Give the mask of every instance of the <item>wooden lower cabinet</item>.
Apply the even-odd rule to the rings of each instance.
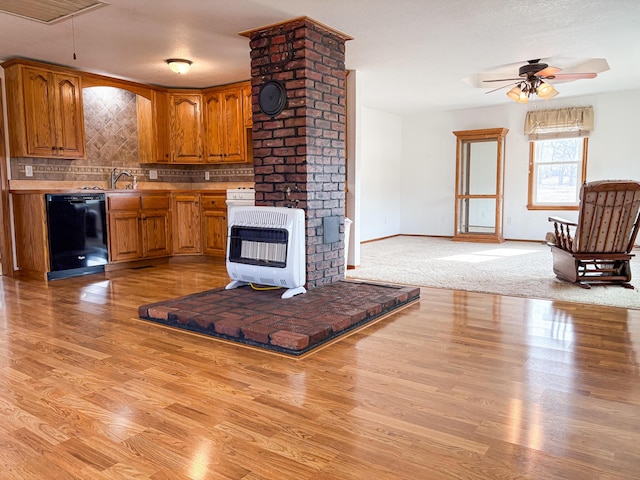
[[[141,236],[139,210],[133,211],[123,211],[111,212],[108,214],[109,234],[109,257],[111,262],[127,261],[141,259],[142,257],[142,241]]]
[[[143,256],[144,258],[168,256],[171,255],[171,222],[170,199],[169,194],[146,194],[141,197],[141,225]]]
[[[203,254],[222,258],[226,256],[227,234],[226,191],[176,192],[150,193],[130,190],[116,193],[107,193],[108,238],[110,263],[120,263],[181,254],[199,255]],[[46,279],[49,266],[46,207],[43,192],[12,192],[15,223],[16,241],[16,261],[22,275],[34,278]]]
[[[208,255],[226,257],[227,233],[227,217],[226,192],[217,192],[215,193],[204,193],[201,195],[202,213],[202,233],[203,253]]]
[[[17,192],[12,194],[13,213],[15,232],[16,262],[22,276],[42,279],[46,279],[46,275],[49,270],[49,254],[46,209],[44,193],[27,193]]]
[[[147,258],[167,256],[171,255],[171,231],[169,194],[151,194],[128,193],[124,194],[115,194],[107,196],[107,205],[109,229],[109,256],[112,263],[136,260]]]
[[[143,258],[162,257],[174,255],[199,255],[204,254],[224,258],[226,253],[227,220],[226,191],[213,191],[211,192],[181,192],[152,194],[144,193],[121,193],[109,195],[107,206],[109,226],[109,239],[110,261],[113,263],[138,260]]]
[[[200,218],[200,193],[177,193],[172,195],[173,223],[173,255],[190,254],[202,254],[202,248]]]
[[[227,219],[226,191],[215,191],[211,192],[181,192],[172,194],[173,224],[173,255],[187,255],[202,254],[220,257],[224,257],[226,253]]]
[[[226,212],[212,211],[203,211],[202,218],[203,253],[216,256],[226,256],[227,224]]]

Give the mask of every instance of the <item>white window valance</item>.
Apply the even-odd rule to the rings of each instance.
[[[539,110],[529,111],[526,116],[524,127],[524,134],[527,135],[530,141],[558,138],[583,137],[588,136],[590,131],[594,129],[594,114],[592,105],[587,107],[572,107],[555,109]]]

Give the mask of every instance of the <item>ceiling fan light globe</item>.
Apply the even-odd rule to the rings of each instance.
[[[531,95],[531,91],[532,90],[524,88],[526,89],[522,89],[522,90],[517,101],[520,103],[527,103],[530,95]]]
[[[549,84],[545,82],[541,82],[539,86],[538,87],[536,92],[539,97],[544,98],[548,97],[554,93],[554,91],[557,95],[557,92],[552,85]]]
[[[520,88],[519,86],[515,86],[505,94],[513,100],[518,101],[523,93],[524,93]]]

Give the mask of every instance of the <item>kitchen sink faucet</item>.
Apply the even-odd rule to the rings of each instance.
[[[118,180],[123,176],[133,177],[131,173],[127,171],[123,171],[119,173],[116,174],[117,168],[115,168],[111,171],[110,182],[110,189],[116,189]]]

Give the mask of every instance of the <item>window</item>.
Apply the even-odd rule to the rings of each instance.
[[[586,170],[588,137],[578,138],[560,138],[534,141],[530,142],[529,179],[529,209],[544,209],[563,210],[578,209],[580,188],[586,179]]]
[[[530,143],[529,167],[528,210],[578,210],[580,189],[586,178],[588,136],[594,127],[594,118],[593,107],[588,107],[574,107],[546,110],[534,110],[528,112],[525,119],[524,134],[528,136]]]

